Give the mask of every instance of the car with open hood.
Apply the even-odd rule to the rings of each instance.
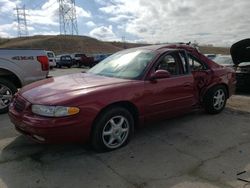
[[[10,106],[9,112],[9,116],[18,131],[38,142],[43,143],[82,142],[90,141],[93,147],[99,151],[116,149],[126,145],[132,136],[135,127],[143,125],[148,122],[152,122],[181,115],[199,109],[205,109],[208,113],[213,114],[219,113],[224,109],[227,99],[233,94],[235,87],[235,73],[232,69],[218,65],[200,53],[194,48],[188,45],[176,44],[169,45],[155,45],[129,49],[118,52],[110,56],[95,66],[85,73],[73,74],[59,77],[55,77],[34,83],[23,88],[16,94]]]
[[[236,67],[237,88],[243,90],[249,90],[250,88],[250,39],[244,39],[232,45],[231,49],[230,50],[233,61],[237,68]]]

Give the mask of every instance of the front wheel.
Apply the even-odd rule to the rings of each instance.
[[[9,105],[13,96],[17,91],[17,89],[15,85],[11,82],[5,79],[0,78],[0,114],[7,112],[8,110]]]
[[[224,108],[226,104],[227,99],[226,90],[224,86],[216,86],[212,88],[211,88],[207,93],[204,99],[205,110],[209,113],[212,114],[216,114],[221,112]]]
[[[100,151],[109,151],[117,149],[127,144],[131,137],[133,133],[134,129],[134,121],[133,117],[129,111],[124,108],[118,107],[114,107],[106,110],[100,115],[94,125],[92,133],[91,143],[95,150]]]

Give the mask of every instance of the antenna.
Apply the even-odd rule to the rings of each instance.
[[[76,13],[75,4],[75,0],[58,0],[59,4],[59,14],[60,28],[60,32],[61,36],[63,33],[64,35],[69,34],[74,35],[78,35],[78,30]]]
[[[21,8],[16,6],[17,7],[13,10],[16,10],[17,19],[18,27],[18,35],[19,37],[28,36],[28,31],[26,18],[26,14],[25,5]]]

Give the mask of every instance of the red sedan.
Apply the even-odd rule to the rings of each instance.
[[[9,108],[9,116],[18,131],[38,142],[45,143],[79,142],[90,141],[95,149],[100,151],[117,149],[127,144],[133,133],[135,126],[141,125],[145,122],[168,118],[189,112],[196,109],[203,108],[209,113],[214,114],[221,112],[224,108],[227,100],[234,91],[236,82],[235,78],[235,74],[232,69],[220,66],[199,53],[196,49],[186,45],[156,45],[130,49],[119,52],[109,57],[91,69],[86,73],[75,74],[43,80],[29,85],[21,89],[15,96]]]

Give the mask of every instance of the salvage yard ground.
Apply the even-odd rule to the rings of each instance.
[[[250,97],[249,93],[241,93],[234,96],[229,100],[226,108],[221,114],[215,115],[209,115],[201,111],[186,115],[182,117],[164,121],[143,127],[136,131],[135,136],[127,146],[116,151],[105,153],[95,153],[89,147],[78,144],[56,145],[41,145],[33,142],[20,135],[15,131],[6,114],[0,116],[0,188],[12,188],[21,187],[40,188],[49,187],[57,188],[66,187],[92,187],[119,188],[126,187],[130,188],[159,187],[187,188],[202,187],[206,188],[225,187],[250,187],[249,183],[237,180],[237,178],[250,181]],[[50,75],[55,76],[77,72],[81,72],[85,69],[71,68],[73,69],[56,69],[51,71]],[[237,176],[237,173],[246,171],[246,172]]]

